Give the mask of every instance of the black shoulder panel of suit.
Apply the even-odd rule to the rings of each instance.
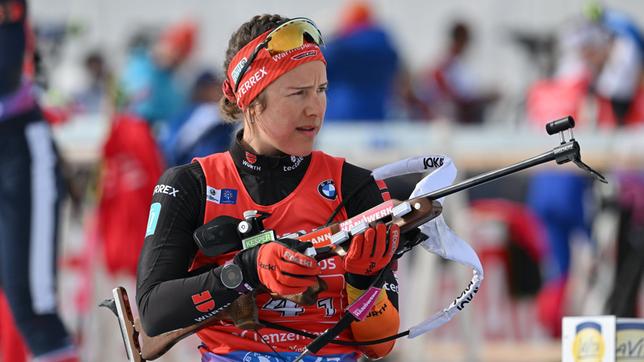
[[[143,326],[149,336],[188,326],[205,317],[208,313],[196,309],[200,301],[214,300],[215,310],[224,307],[238,297],[237,292],[231,291],[222,285],[219,277],[220,267],[214,266],[191,273],[187,272],[198,249],[192,238],[193,231],[202,224],[205,200],[205,179],[199,165],[195,163],[169,169],[163,174],[154,190],[151,211],[158,214],[150,219],[143,249],[139,258],[136,299]]]

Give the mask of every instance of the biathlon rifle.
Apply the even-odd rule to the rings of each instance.
[[[405,201],[389,200],[345,221],[332,224],[296,238],[302,241],[309,241],[313,243],[314,251],[309,249],[305,252],[319,261],[329,257],[346,254],[352,236],[362,233],[372,224],[376,222],[394,223],[400,227],[402,234],[409,232],[437,217],[442,211],[442,206],[437,200],[444,197],[553,160],[558,164],[572,162],[601,182],[607,182],[603,176],[581,161],[580,147],[573,135],[574,119],[569,116],[551,122],[546,125],[547,134],[561,133],[561,143],[549,151],[503,168],[485,173],[444,188]],[[155,336],[148,336],[142,328],[139,318],[134,318],[131,310],[127,291],[122,287],[113,288],[113,299],[105,300],[101,305],[109,308],[117,316],[128,359],[134,362],[153,360],[161,356],[182,339],[212,324],[222,320],[231,321],[240,329],[260,329],[266,322],[258,320],[255,299],[256,293],[267,292],[258,290],[242,295],[222,311],[211,317],[187,327],[168,332]],[[362,303],[358,308],[349,306],[340,321],[313,340],[306,348],[298,360],[308,353],[315,353],[332,341],[355,320],[361,320],[373,306],[373,298],[367,295],[377,293],[382,285],[382,272],[369,290],[353,304]],[[252,210],[244,213],[244,219],[235,225],[240,234],[254,234],[247,240],[263,239],[270,231],[263,230],[261,220],[267,216]],[[314,303],[319,292],[326,288],[319,278],[320,283],[304,292],[296,295],[278,297],[306,305]],[[396,259],[423,240],[417,237],[406,243],[401,242],[395,256]],[[215,230],[214,234],[221,233],[221,224],[209,228],[207,223],[202,230],[206,232]],[[225,250],[218,247],[217,251],[205,254],[220,254],[224,251],[234,251],[236,246],[229,244],[230,248]],[[203,240],[194,235],[202,251],[208,250],[209,245],[200,245]],[[569,130],[569,140],[565,140],[565,130]],[[393,337],[397,338],[406,334],[402,333]]]

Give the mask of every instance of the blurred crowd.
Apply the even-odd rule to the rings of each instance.
[[[395,31],[384,24],[382,17],[368,1],[350,1],[337,18],[335,29],[326,36],[325,56],[329,59],[328,74],[331,85],[328,95],[327,122],[387,122],[406,121],[429,122],[439,120],[470,125],[492,123],[490,113],[510,96],[493,84],[484,84],[476,70],[476,59],[469,53],[476,44],[477,26],[464,19],[454,18],[445,29],[439,52],[424,61],[419,69],[410,68],[395,41]],[[595,2],[588,2],[581,13],[550,33],[532,33],[519,30],[508,30],[509,37],[517,52],[527,54],[529,65],[540,76],[527,87],[518,106],[522,115],[519,121],[539,125],[558,116],[569,114],[592,125],[606,128],[640,123],[642,118],[641,81],[641,56],[644,44],[639,24],[617,9],[607,8]],[[186,111],[200,103],[217,101],[221,70],[218,64],[197,67],[190,57],[199,42],[199,25],[190,19],[158,28],[143,27],[132,35],[123,55],[107,54],[101,49],[89,49],[73,74],[75,80],[53,82],[65,89],[48,89],[48,100],[67,114],[126,111],[145,119],[152,127],[161,144],[168,142],[168,132],[182,123]],[[62,43],[74,41],[75,33],[83,32],[70,24],[63,30],[51,25],[38,28],[36,23],[36,36],[43,45],[39,47],[48,59],[42,67],[41,84],[49,84],[53,74]],[[492,116],[513,118],[513,110]],[[123,63],[115,70],[117,61]],[[205,91],[212,84],[212,92]]]
[[[56,40],[63,38],[35,24],[36,55],[33,69],[49,121],[60,125],[80,115],[100,114],[109,119],[109,133],[102,150],[102,158],[89,177],[70,178],[70,185],[78,204],[95,204],[88,233],[100,239],[108,273],[134,276],[153,187],[165,168],[190,162],[192,158],[226,150],[236,130],[219,115],[222,76],[219,64],[200,68],[190,61],[200,35],[199,24],[190,20],[179,20],[156,31],[142,29],[130,38],[122,66],[117,69],[113,56],[102,49],[88,49],[79,65],[80,81],[63,93],[50,83]],[[484,267],[491,266],[503,271],[502,292],[510,304],[531,300],[531,315],[547,338],[559,337],[562,315],[590,313],[642,318],[640,298],[644,261],[644,166],[634,169],[613,171],[610,188],[597,188],[585,173],[544,171],[532,174],[526,182],[524,194],[518,199],[503,198],[503,194],[473,197],[470,210],[474,216],[473,243],[479,247]],[[422,69],[410,69],[395,42],[394,30],[385,26],[376,8],[366,1],[350,1],[341,13],[335,30],[326,36],[323,50],[328,63],[329,82],[326,122],[447,122],[457,125],[485,127],[492,122],[490,115],[507,95],[480,80],[468,51],[476,40],[476,26],[463,19],[456,19],[445,29],[442,50],[428,59]],[[551,120],[572,114],[579,128],[613,130],[644,125],[644,84],[643,79],[644,24],[619,11],[591,2],[556,33],[543,36],[515,33],[512,38],[518,51],[525,52],[541,77],[528,86],[519,104],[522,126],[540,128]],[[590,264],[575,272],[575,245],[579,240],[591,251]],[[497,338],[521,332],[498,332],[504,328],[492,320],[486,336]],[[578,304],[580,294],[600,296],[598,305]],[[615,232],[608,236],[596,230],[610,222]],[[586,274],[583,286],[572,278],[575,273]],[[495,112],[494,117],[513,117],[515,110],[503,114]],[[66,29],[67,41],[75,41]]]

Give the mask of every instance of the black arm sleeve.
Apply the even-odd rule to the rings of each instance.
[[[343,166],[342,175],[342,183],[341,187],[343,200],[346,200],[345,208],[349,218],[359,214],[364,211],[383,202],[381,191],[371,175],[371,171],[362,168],[345,162]],[[364,183],[368,178],[370,181],[365,185]]]
[[[166,171],[155,188],[152,203],[157,214],[156,226],[151,216],[138,266],[136,299],[142,324],[146,332],[151,336],[188,326],[215,314],[238,297],[238,293],[225,288],[221,283],[219,276],[221,267],[203,269],[189,274],[189,268],[198,249],[192,237],[193,231],[203,223],[205,196],[205,178],[199,165],[195,163],[172,168]]]

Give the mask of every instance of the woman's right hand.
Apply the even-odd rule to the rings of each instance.
[[[318,281],[317,277],[322,273],[315,259],[305,255],[300,252],[311,246],[311,243],[305,243],[291,239],[280,239],[257,247],[240,252],[235,258],[235,263],[239,265],[243,272],[245,281],[255,287],[262,285],[274,293],[285,296],[304,292],[307,288],[317,285]]]

